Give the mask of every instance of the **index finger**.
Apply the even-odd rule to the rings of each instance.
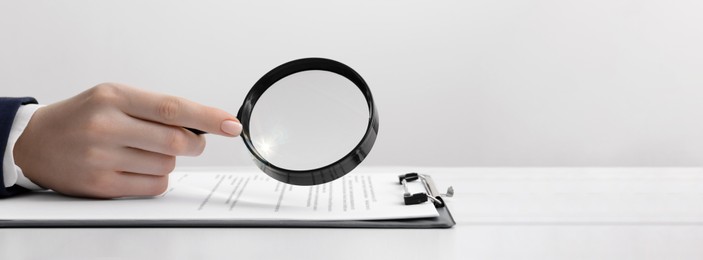
[[[225,136],[237,136],[241,131],[241,125],[236,117],[220,109],[203,105],[197,103],[183,98],[151,92],[135,88],[125,87],[124,96],[127,101],[124,106],[120,107],[122,111],[131,116],[168,125],[190,128]]]

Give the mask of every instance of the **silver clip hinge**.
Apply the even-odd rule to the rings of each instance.
[[[411,173],[406,173],[408,174],[399,175],[399,183],[403,186],[404,194],[404,201],[406,205],[410,205],[419,204],[424,202],[430,200],[434,203],[436,207],[440,207],[444,206],[444,202],[441,197],[453,197],[454,193],[453,187],[449,187],[446,193],[443,194],[439,193],[431,176],[425,174]],[[414,181],[419,179],[420,180],[426,192],[414,193],[414,194],[409,191],[407,183]]]

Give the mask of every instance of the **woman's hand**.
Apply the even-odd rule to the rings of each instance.
[[[68,195],[85,197],[108,198],[131,196],[151,196],[163,193],[168,186],[168,174],[175,168],[176,156],[196,156],[202,153],[205,146],[205,137],[188,131],[184,127],[195,128],[209,133],[233,137],[241,133],[241,125],[235,117],[222,110],[201,105],[181,98],[154,93],[114,83],[105,83],[92,88],[72,98],[40,108],[35,113],[15,145],[13,154],[16,163],[22,170],[25,176],[40,186]]]

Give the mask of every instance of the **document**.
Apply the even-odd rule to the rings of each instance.
[[[405,219],[435,217],[439,214],[431,202],[415,205],[404,205],[402,186],[398,184],[397,175],[378,172],[351,173],[333,182],[314,186],[297,186],[279,182],[256,170],[239,171],[229,170],[217,171],[179,171],[171,174],[169,188],[161,196],[102,200],[76,198],[64,196],[51,192],[36,192],[7,199],[0,200],[0,220],[226,220],[308,220],[323,221]]]

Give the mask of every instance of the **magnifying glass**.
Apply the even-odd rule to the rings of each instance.
[[[297,185],[315,185],[330,182],[343,176],[350,172],[366,158],[374,144],[379,128],[378,113],[368,86],[362,77],[351,68],[337,61],[321,58],[305,58],[286,63],[271,70],[258,80],[248,93],[237,115],[243,127],[241,137],[253,157],[254,162],[264,173],[281,182]]]

